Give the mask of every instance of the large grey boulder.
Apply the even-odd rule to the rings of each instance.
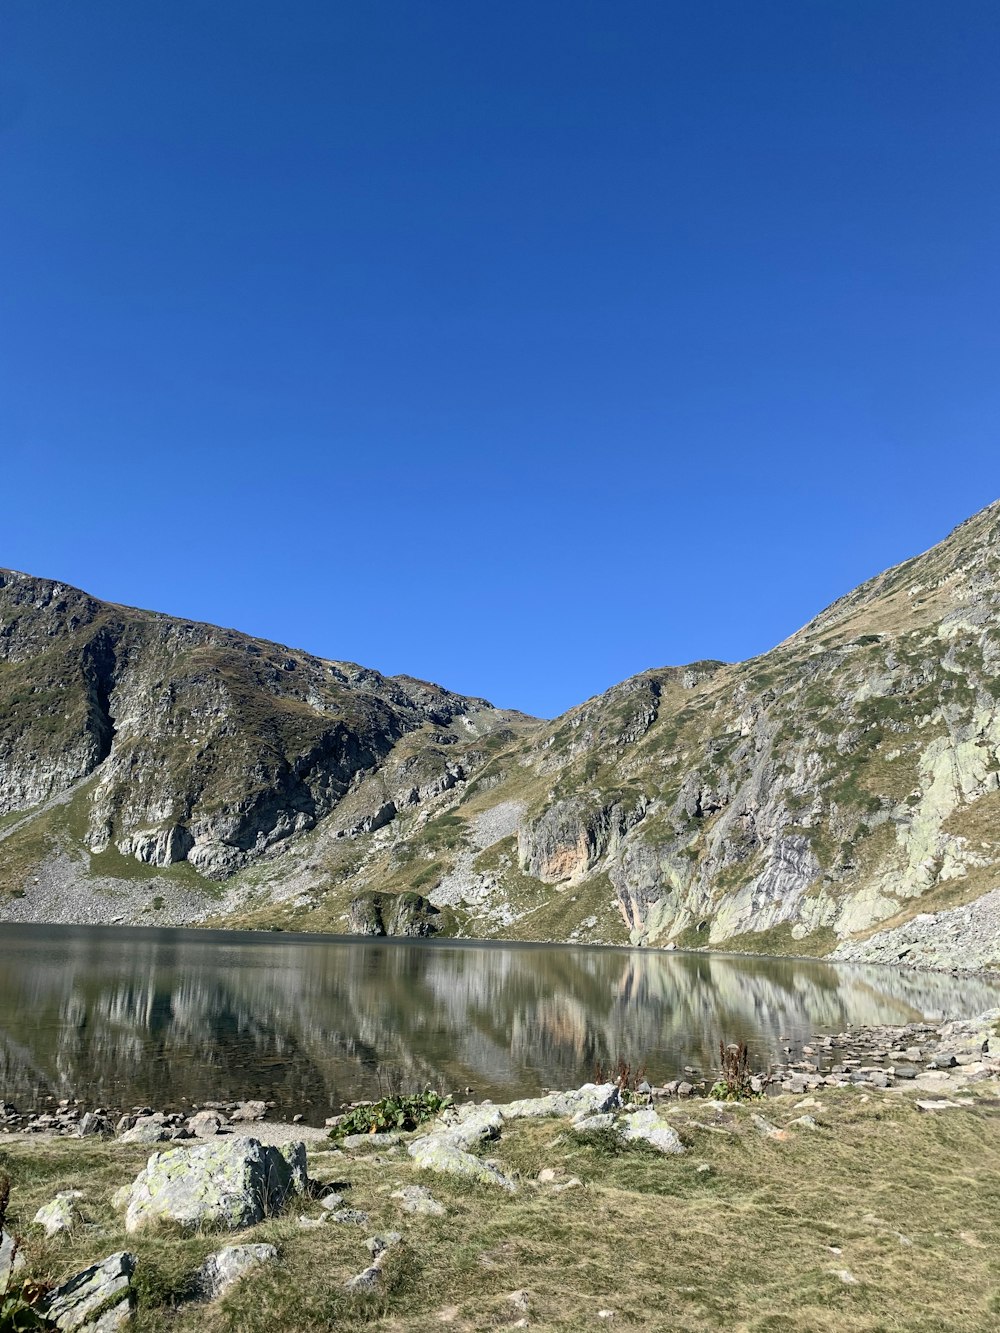
[[[490,1105],[478,1106],[474,1104],[467,1104],[454,1113],[438,1122],[443,1128],[432,1132],[436,1134],[444,1134],[453,1145],[462,1149],[467,1149],[479,1142],[498,1137],[504,1122],[503,1108]]]
[[[217,1298],[253,1269],[263,1264],[275,1261],[278,1255],[276,1247],[269,1244],[246,1244],[226,1247],[208,1256],[195,1275],[195,1286],[200,1297],[209,1301]]]
[[[110,1333],[125,1326],[131,1316],[132,1289],[131,1278],[136,1266],[136,1256],[127,1252],[118,1252],[78,1273],[53,1291],[49,1298],[45,1313],[62,1333]]]
[[[234,1230],[253,1225],[281,1209],[292,1194],[304,1194],[308,1188],[305,1147],[302,1142],[275,1147],[263,1145],[253,1138],[228,1137],[153,1154],[130,1188],[115,1195],[115,1205],[126,1209],[125,1228],[130,1234],[158,1221],[173,1221],[188,1229],[208,1225]]]

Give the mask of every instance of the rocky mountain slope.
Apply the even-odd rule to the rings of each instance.
[[[316,659],[226,631],[102,604],[63,586],[8,573],[0,576],[0,805],[0,885],[23,895],[0,905],[3,915],[37,919],[63,911],[140,916],[330,930],[390,918],[404,930],[410,902],[415,926],[473,935],[800,953],[981,968],[1000,961],[1000,502],[967,521],[939,546],[867,582],[766,655],[736,665],[705,662],[644,672],[551,722],[535,722],[429,686]],[[388,912],[385,893],[410,895]]]

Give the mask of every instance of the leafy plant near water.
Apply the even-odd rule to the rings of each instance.
[[[15,1237],[10,1261],[12,1269],[0,1291],[0,1333],[38,1333],[45,1330],[53,1330],[57,1327],[43,1316],[39,1307],[43,1304],[48,1292],[46,1285],[30,1279],[14,1280],[13,1265],[17,1252],[18,1242]],[[0,1174],[0,1234],[3,1234],[10,1193],[10,1178]]]
[[[748,1050],[745,1042],[725,1044],[721,1039],[719,1043],[720,1059],[720,1077],[711,1088],[709,1095],[713,1100],[740,1101],[753,1099],[764,1095],[753,1088],[753,1074],[750,1067]]]
[[[331,1138],[341,1138],[348,1135],[409,1131],[434,1118],[453,1103],[450,1095],[443,1095],[429,1089],[413,1094],[392,1093],[375,1102],[353,1107],[331,1131]]]

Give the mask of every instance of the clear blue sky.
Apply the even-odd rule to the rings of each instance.
[[[929,545],[1000,492],[1000,11],[995,0],[683,0],[535,0],[491,5],[474,0],[168,0],[5,0],[0,11],[0,563],[67,580],[107,598],[228,624],[323,654],[423,677],[549,716],[645,667],[705,657],[740,658],[765,650],[862,578]]]

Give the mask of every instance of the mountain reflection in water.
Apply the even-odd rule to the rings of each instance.
[[[179,1107],[185,1102],[263,1098],[318,1123],[345,1100],[376,1095],[388,1076],[405,1087],[474,1088],[477,1097],[499,1100],[577,1084],[592,1076],[595,1062],[648,1061],[651,1078],[676,1077],[686,1064],[711,1072],[720,1040],[747,1040],[757,1064],[779,1056],[781,1035],[801,1041],[817,1030],[972,1015],[1000,1002],[1000,987],[988,980],[800,960],[548,946],[485,946],[462,943],[280,936],[244,933],[4,925],[0,993],[0,1096],[26,1111],[46,1096],[79,1098],[89,1105]]]

